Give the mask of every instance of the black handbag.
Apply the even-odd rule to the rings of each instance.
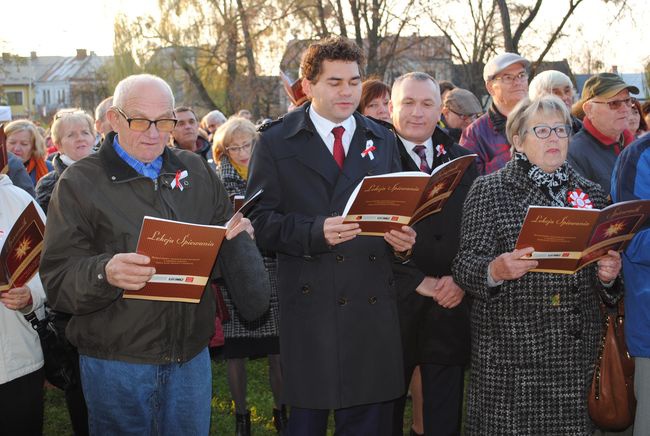
[[[44,358],[44,370],[46,380],[52,385],[64,390],[74,386],[79,382],[75,374],[75,364],[74,360],[77,354],[74,348],[66,339],[64,329],[57,325],[55,312],[46,307],[46,317],[40,321],[33,312],[24,316],[38,333]]]

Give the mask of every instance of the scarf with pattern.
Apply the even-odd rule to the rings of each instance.
[[[524,153],[519,152],[515,152],[514,157],[515,163],[524,170],[532,182],[536,186],[552,201],[558,206],[565,207],[566,203],[568,188],[568,165],[566,161],[552,173],[548,173],[544,171],[536,165],[532,164]]]

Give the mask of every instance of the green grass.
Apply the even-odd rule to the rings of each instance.
[[[272,420],[273,400],[268,381],[268,368],[266,359],[258,359],[248,362],[248,404],[251,411],[252,434],[257,436],[276,435]],[[211,435],[233,435],[235,427],[235,414],[228,387],[226,377],[225,365],[222,361],[213,365],[213,387]],[[65,403],[63,392],[55,388],[47,388],[45,394],[45,409],[44,436],[60,436],[73,435]],[[408,402],[405,419],[405,432],[409,429],[411,417],[410,402]],[[327,434],[333,434],[333,423],[330,415],[330,430]]]

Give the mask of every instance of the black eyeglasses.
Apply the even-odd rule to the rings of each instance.
[[[455,111],[450,108],[448,108],[450,112],[454,113],[456,115],[462,119],[464,121],[469,120],[473,121],[477,119],[481,114],[473,113],[475,114],[462,114]]]
[[[629,107],[633,107],[634,106],[636,102],[636,98],[632,97],[627,97],[629,98],[619,100],[607,101],[607,102],[591,100],[592,103],[603,104],[607,104],[611,110],[617,110],[624,104]]]
[[[541,139],[545,139],[549,137],[554,131],[558,138],[567,138],[572,130],[571,126],[567,124],[563,124],[555,127],[551,127],[547,125],[543,125],[533,126],[530,130],[534,133],[537,138]]]
[[[151,120],[144,118],[129,118],[119,107],[115,106],[113,108],[121,115],[124,117],[127,122],[130,129],[139,132],[143,132],[148,130],[153,123],[159,132],[167,133],[172,132],[177,123],[177,119],[166,118],[155,120]]]

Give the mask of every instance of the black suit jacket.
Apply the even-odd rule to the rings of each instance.
[[[469,361],[470,349],[469,300],[467,295],[459,305],[451,309],[442,308],[433,299],[419,295],[415,289],[426,276],[439,276],[451,275],[451,265],[459,248],[462,207],[470,187],[477,175],[476,169],[473,165],[468,168],[459,185],[439,213],[430,216],[417,223],[414,227],[417,233],[417,237],[410,262],[397,267],[398,304],[404,351],[405,367],[405,376],[409,379],[414,366],[420,363],[431,363],[445,365],[464,365]],[[443,145],[447,153],[438,157],[434,155],[433,168],[453,159],[471,153],[457,144],[437,126],[432,137],[434,150],[439,143]],[[398,136],[397,138],[403,170],[419,171],[418,167],[408,153]]]
[[[265,191],[250,213],[260,248],[277,252],[280,307],[280,343],[283,372],[283,402],[292,406],[323,409],[335,409],[390,400],[401,395],[404,389],[401,347],[394,280],[392,270],[393,250],[381,237],[361,236],[334,247],[328,246],[323,236],[323,224],[327,217],[341,214],[351,193],[364,176],[399,171],[400,165],[394,134],[355,112],[356,129],[341,172],[308,116],[310,105],[306,104],[263,128],[252,157],[247,194],[252,194],[261,188]],[[360,155],[370,140],[376,148],[373,159]]]

